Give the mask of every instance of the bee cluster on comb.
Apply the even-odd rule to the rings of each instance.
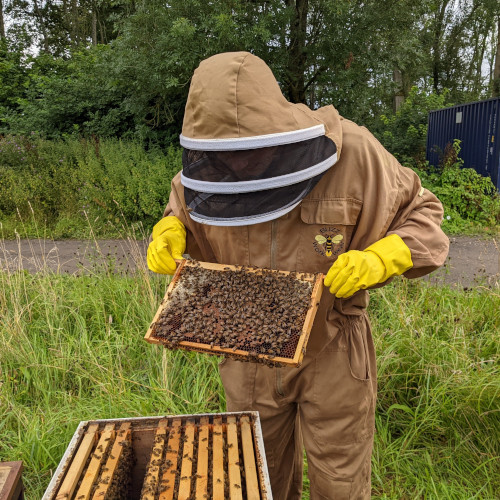
[[[146,336],[147,341],[161,343],[172,349],[181,348],[226,355],[238,359],[274,364],[300,364],[322,291],[322,275],[317,275],[205,263],[184,260],[179,267],[174,278]]]

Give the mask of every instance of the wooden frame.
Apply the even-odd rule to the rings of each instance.
[[[89,427],[80,445],[73,461],[61,487],[58,492],[55,500],[62,500],[71,499],[76,488],[88,458],[92,452],[98,436],[98,425],[94,424]]]
[[[296,348],[293,358],[274,356],[258,353],[255,357],[273,363],[290,365],[298,367],[302,362],[311,330],[323,290],[323,284],[324,274],[297,273],[297,279],[312,283],[312,287],[310,299],[310,304]],[[178,266],[164,297],[145,336],[146,341],[157,344],[167,344],[160,338],[153,336],[153,328],[166,306],[171,295],[181,276],[184,267],[194,267],[198,265],[205,269],[220,271],[234,270],[241,269],[241,266],[225,265],[203,262],[195,262],[183,259]],[[181,341],[175,347],[218,355],[227,355],[251,359],[250,352],[238,349],[225,348],[208,344],[186,341]],[[245,268],[247,272],[260,272],[260,268]],[[276,271],[284,277],[292,273],[286,271]]]

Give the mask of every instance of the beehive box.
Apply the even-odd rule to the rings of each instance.
[[[23,497],[22,468],[23,470],[22,461],[16,461],[12,462],[0,462],[0,500],[21,500]]]
[[[308,339],[323,289],[323,275],[279,271],[183,260],[178,267],[164,298],[145,336],[147,342],[164,344],[168,348],[178,348],[228,356],[236,359],[274,364],[299,366],[305,353]]]
[[[131,500],[232,499],[245,500],[272,499],[258,412],[208,414],[88,421],[80,423],[44,495],[42,500],[72,500],[76,499],[113,500],[124,499]]]

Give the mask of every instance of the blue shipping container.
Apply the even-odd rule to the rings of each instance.
[[[459,105],[430,112],[427,139],[427,159],[431,165],[438,165],[441,156],[448,144],[452,144],[454,139],[461,139],[461,151],[460,156],[464,161],[464,167],[473,168],[483,176],[489,176],[500,192],[500,97],[487,100]]]

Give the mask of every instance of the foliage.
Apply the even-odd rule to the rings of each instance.
[[[146,149],[139,141],[95,138],[83,139],[67,138],[51,142],[32,134],[28,136],[0,136],[0,213],[4,237],[12,238],[22,230],[30,236],[36,236],[37,226],[44,227],[53,238],[70,237],[87,237],[90,222],[95,234],[101,237],[115,237],[121,226],[140,223],[149,231],[161,217],[169,195],[171,178],[181,169],[181,151],[173,146],[163,149],[154,145]],[[450,233],[464,232],[477,233],[489,227],[494,233],[500,223],[500,200],[490,180],[480,176],[473,170],[464,168],[458,157],[458,148],[446,156],[445,166],[435,170],[421,162],[417,168],[410,164],[419,174],[425,187],[437,194],[445,208],[444,230]]]
[[[173,0],[166,7],[164,1],[133,2],[129,0],[78,0],[67,2],[11,0],[7,10],[12,19],[6,34],[7,53],[0,51],[0,81],[19,81],[22,85],[7,84],[5,97],[0,91],[0,110],[4,109],[2,132],[27,133],[34,131],[52,138],[67,134],[131,137],[164,145],[176,140],[181,126],[191,75],[201,60],[218,52],[247,50],[263,58],[270,66],[289,101],[307,103],[312,108],[332,104],[347,118],[371,126],[382,113],[389,117],[395,95],[408,96],[413,85],[440,95],[449,87],[452,100],[459,102],[486,97],[492,84],[481,69],[493,65],[495,0],[465,0],[458,10],[450,0],[414,2],[342,0],[333,3],[326,0],[273,0],[262,2],[235,0],[208,2],[197,0]],[[422,130],[414,124],[415,129],[407,127],[409,136],[421,137]],[[408,149],[404,141],[396,146]]]
[[[0,213],[7,215],[18,212],[21,216],[26,216],[35,210],[39,221],[52,221],[61,213],[74,213],[78,210],[73,194],[77,188],[78,178],[74,175],[71,158],[74,151],[75,144],[53,143],[38,140],[34,134],[30,137],[12,136],[0,137]]]
[[[436,194],[445,207],[445,215],[451,217],[450,212],[467,221],[473,221],[484,226],[498,226],[500,222],[500,195],[489,177],[480,176],[473,168],[464,168],[464,161],[459,157],[460,149],[460,140],[455,140],[452,146],[446,150],[439,169],[426,168],[428,169],[419,171],[423,184]]]
[[[424,3],[425,7],[421,20],[420,31],[418,37],[421,47],[426,47],[426,53],[419,71],[428,87],[432,87],[433,91],[438,93],[450,88],[452,101],[465,102],[479,100],[483,94],[485,85],[489,85],[492,77],[490,73],[485,80],[483,73],[483,64],[491,67],[491,57],[488,53],[494,44],[495,20],[498,16],[498,0],[470,0],[458,2],[447,0],[432,0]]]
[[[8,37],[17,41],[22,40],[24,47],[32,47],[45,54],[65,57],[68,49],[89,44],[107,43],[115,38],[117,34],[116,26],[135,9],[133,0],[73,0],[69,1],[38,0],[34,1],[18,0],[9,0],[3,3],[6,13],[10,18],[10,26],[6,33]]]
[[[428,119],[429,111],[442,108],[452,104],[447,101],[447,91],[440,95],[433,93],[428,93],[416,87],[412,87],[408,96],[396,113],[382,114],[372,127],[373,132],[381,142],[401,163],[414,164],[416,159],[421,159],[425,156]]]
[[[95,135],[102,137],[124,136],[132,126],[131,117],[122,106],[123,95],[107,81],[104,61],[110,49],[106,46],[99,46],[92,49],[74,52],[69,59],[54,59],[50,56],[41,55],[31,61],[29,72],[29,81],[23,97],[17,99],[18,113],[7,116],[4,120],[3,133],[14,130],[22,134],[29,134],[33,131],[40,131],[47,138],[59,138],[69,135],[89,137]]]
[[[224,407],[224,398],[215,357],[190,353],[167,351],[144,342],[143,337],[168,284],[163,278],[149,274],[144,268],[144,259],[138,259],[139,274],[124,277],[94,270],[89,274],[77,276],[56,275],[49,272],[32,275],[22,272],[0,273],[0,419],[1,425],[0,460],[23,460],[25,468],[23,475],[28,500],[40,499],[80,420],[221,411]],[[372,292],[371,314],[373,321],[378,362],[379,385],[373,465],[373,498],[384,499],[418,498],[493,498],[500,487],[496,466],[500,455],[499,414],[495,407],[499,394],[498,346],[497,335],[500,325],[500,296],[497,290],[478,288],[466,291],[430,286],[423,282],[398,281]]]
[[[113,84],[124,94],[123,107],[133,116],[135,126],[134,135],[139,138],[165,143],[176,140],[180,130],[191,75],[201,60],[219,52],[234,51],[250,49],[259,54],[268,52],[271,34],[266,27],[271,15],[263,11],[258,19],[246,13],[251,4],[226,0],[219,2],[201,2],[197,0],[186,0],[182,2],[172,2],[167,10],[163,2],[153,1],[141,7],[123,23],[120,37],[114,42],[106,64]]]
[[[18,102],[29,83],[29,78],[27,70],[22,63],[22,52],[10,50],[7,42],[0,39],[0,128],[9,113],[14,113],[18,112]]]
[[[181,150],[170,147],[165,151],[154,148],[146,152],[138,142],[104,141],[84,142],[81,154],[77,160],[78,170],[82,174],[83,185],[81,189],[81,198],[84,202],[83,209],[87,211],[91,219],[98,217],[105,220],[119,222],[118,215],[128,222],[141,222],[150,227],[161,218],[170,193],[170,182],[181,167]]]
[[[93,222],[94,229],[100,234],[113,234],[115,226],[120,226],[122,222],[131,223],[141,222],[146,228],[151,228],[161,217],[170,192],[170,181],[181,166],[180,151],[172,147],[164,151],[155,147],[145,150],[142,144],[132,141],[85,139],[80,140],[69,138],[58,141],[48,141],[31,134],[31,136],[6,136],[0,139],[0,213],[3,219],[5,235],[13,236],[16,225],[11,217],[18,216],[24,221],[34,218],[35,224],[40,224],[60,237],[81,236],[87,225],[85,219]]]

